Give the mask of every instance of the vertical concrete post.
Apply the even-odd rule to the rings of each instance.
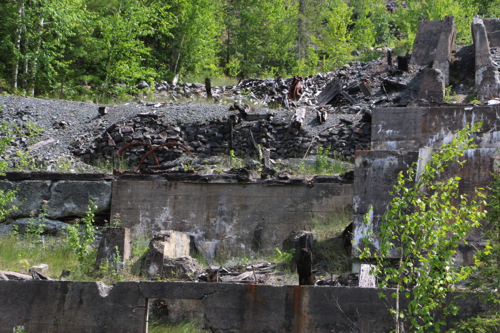
[[[491,58],[488,38],[486,29],[482,19],[479,15],[473,18],[472,28],[473,38],[475,49],[475,80],[478,100],[482,102],[492,99],[499,96],[500,88],[500,80],[497,66],[493,62]]]

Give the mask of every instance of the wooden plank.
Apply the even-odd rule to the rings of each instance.
[[[321,106],[328,104],[333,98],[339,94],[342,88],[339,82],[337,81],[332,80],[318,96],[317,99],[318,105]]]
[[[341,94],[347,101],[353,105],[355,105],[359,103],[351,97],[347,92],[343,91],[342,90]]]

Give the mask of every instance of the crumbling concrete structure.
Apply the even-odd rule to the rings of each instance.
[[[436,21],[421,21],[419,25],[414,43],[413,52],[411,58],[411,63],[422,66],[428,66],[442,75],[440,78],[445,86],[449,86],[449,68],[451,60],[451,53],[455,43],[456,33],[453,16],[449,16],[444,19]],[[428,87],[425,83],[421,86],[430,90],[436,87]]]
[[[475,78],[477,93],[477,97],[479,101],[483,102],[500,96],[500,78],[497,64],[493,62],[490,51],[489,35],[482,18],[478,16],[473,18],[472,29],[473,37],[475,48],[475,68],[476,74]],[[496,26],[496,21],[489,21],[490,28]],[[495,42],[497,42],[495,32],[492,31],[492,38],[495,38]]]
[[[353,252],[355,257],[363,247],[363,238],[369,236],[372,230],[374,235],[379,231],[382,217],[387,209],[391,198],[389,194],[399,172],[407,170],[413,163],[418,163],[421,170],[429,159],[433,150],[452,140],[459,130],[470,124],[483,123],[479,132],[474,134],[474,142],[478,148],[467,151],[462,159],[467,161],[461,169],[456,166],[448,168],[447,174],[462,177],[459,185],[461,194],[474,195],[476,188],[486,188],[492,179],[491,173],[496,169],[494,162],[497,158],[500,145],[500,119],[496,117],[500,111],[500,106],[470,106],[459,105],[442,107],[384,108],[374,108],[372,122],[372,143],[373,151],[358,151],[356,155],[355,170],[355,181],[353,205],[353,235],[354,241]],[[482,245],[480,230],[475,230],[466,238],[470,246],[463,246],[458,249],[457,263],[471,263],[473,248]],[[365,223],[364,218],[368,212],[369,224]],[[377,238],[375,237],[373,246],[377,247]],[[396,256],[396,252],[390,255]]]

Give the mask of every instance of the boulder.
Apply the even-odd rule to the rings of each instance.
[[[176,258],[164,258],[163,265],[163,271],[162,277],[167,278],[171,278],[188,279],[192,280],[196,274],[200,269],[200,267],[196,261],[192,257],[188,256],[183,256]]]
[[[175,261],[171,261],[172,258],[189,257],[190,247],[190,236],[181,232],[170,230],[163,230],[154,235],[154,236],[150,243],[143,268],[143,275],[149,278],[162,278],[166,276],[170,276],[172,272],[179,272],[182,276],[184,271],[189,272],[189,263],[184,264],[185,260],[175,264]]]
[[[42,207],[43,201],[50,199],[50,191],[51,181],[33,181],[29,180],[21,181],[16,181],[0,180],[0,190],[5,191],[17,189],[16,198],[12,204],[18,207],[18,209],[13,211],[9,214],[9,217],[14,218],[37,215]]]
[[[28,227],[33,224],[39,225],[43,225],[43,234],[47,234],[53,236],[66,236],[66,228],[69,224],[56,220],[54,220],[43,217],[33,217],[31,218],[22,218],[14,220],[11,224],[11,231],[13,226],[18,226],[18,233],[24,234],[28,231]]]
[[[445,78],[440,70],[431,68],[426,68],[423,72],[423,76],[418,95],[418,99],[423,99],[429,102],[441,102],[444,100],[445,92]]]
[[[60,218],[70,216],[78,216],[83,217],[87,215],[89,200],[92,200],[97,207],[96,214],[105,213],[110,211],[112,183],[107,181],[61,181],[54,184],[51,188],[51,197],[47,204],[48,212],[48,216],[52,218]]]

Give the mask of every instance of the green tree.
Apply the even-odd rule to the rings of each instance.
[[[476,270],[470,278],[467,285],[471,292],[472,296],[479,298],[482,302],[488,306],[488,311],[476,317],[473,317],[461,322],[457,327],[458,332],[492,332],[490,333],[498,332],[500,328],[500,295],[497,290],[500,290],[500,282],[499,278],[500,274],[500,174],[493,174],[493,180],[490,186],[490,191],[487,197],[488,201],[487,210],[487,223],[484,228],[483,235],[486,241],[484,248],[478,251],[474,257],[475,261]]]
[[[318,37],[312,36],[312,40],[318,47],[317,52],[323,57],[323,71],[330,71],[344,64],[351,59],[351,54],[352,48],[349,42],[349,27],[352,23],[351,19],[352,15],[352,9],[345,2],[338,0],[332,3],[326,19],[326,24],[325,28]]]
[[[371,236],[365,237],[365,248],[360,258],[376,257],[378,264],[375,271],[381,279],[380,288],[395,284],[396,288],[392,295],[396,300],[395,308],[390,310],[394,317],[396,332],[402,332],[403,325],[412,332],[441,332],[441,326],[445,324],[444,318],[435,319],[432,312],[439,308],[445,316],[451,313],[455,314],[459,309],[453,304],[446,305],[445,300],[448,293],[454,290],[454,285],[468,277],[472,270],[468,267],[455,265],[454,260],[459,244],[466,243],[465,238],[471,228],[478,226],[485,215],[482,209],[484,195],[477,191],[478,200],[459,193],[459,177],[445,175],[447,168],[452,162],[462,166],[465,161],[459,159],[466,150],[476,147],[471,144],[470,134],[479,130],[481,124],[476,124],[471,131],[467,128],[459,131],[456,138],[449,144],[443,145],[433,153],[430,161],[417,172],[416,165],[412,166],[405,175],[400,172],[392,194],[393,198],[385,215],[378,236],[380,247],[375,251],[371,251]],[[402,308],[402,299],[408,299],[408,307]],[[396,266],[388,256],[398,256]]]

